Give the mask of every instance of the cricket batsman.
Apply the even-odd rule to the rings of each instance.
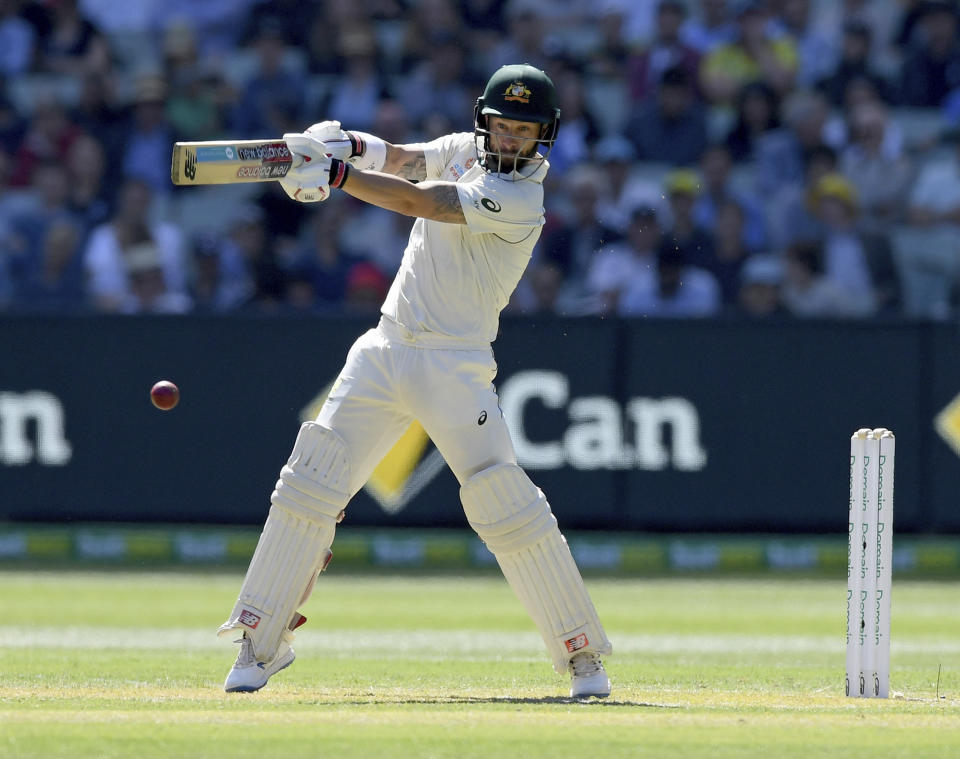
[[[367,133],[343,131],[339,122],[327,121],[283,137],[291,152],[303,158],[280,182],[288,196],[301,203],[324,201],[334,189],[390,211],[416,217],[400,266],[382,306],[379,324],[358,338],[315,421],[304,423],[272,494],[269,515],[235,604],[219,634],[241,634],[239,655],[224,684],[227,692],[260,690],[271,676],[294,662],[293,631],[305,618],[298,612],[330,558],[335,529],[351,499],[414,419],[421,424],[460,482],[460,498],[468,522],[496,558],[506,578],[541,633],[557,673],[571,673],[571,697],[607,697],[611,686],[600,657],[612,648],[546,497],[519,466],[493,383],[497,370],[491,345],[498,332],[499,316],[524,272],[544,222],[543,181],[549,169],[547,158],[558,134],[560,112],[555,86],[545,72],[526,64],[503,66],[492,75],[476,104],[473,133],[455,133],[421,144],[394,145]]]

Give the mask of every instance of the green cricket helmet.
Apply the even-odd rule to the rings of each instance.
[[[489,170],[496,170],[490,164],[490,157],[503,158],[500,154],[488,150],[488,116],[496,116],[513,120],[538,123],[545,125],[537,141],[549,151],[555,142],[559,125],[560,112],[556,88],[549,76],[543,71],[529,64],[514,64],[501,67],[490,77],[482,95],[477,100],[475,110],[475,132],[480,160]]]

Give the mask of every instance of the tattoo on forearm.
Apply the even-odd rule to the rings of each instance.
[[[398,176],[409,180],[422,181],[426,179],[426,160],[423,153],[418,153],[408,157],[401,163],[396,172],[396,176]]]
[[[434,206],[431,218],[437,221],[452,223],[464,223],[465,219],[458,191],[455,184],[443,184],[435,187]]]

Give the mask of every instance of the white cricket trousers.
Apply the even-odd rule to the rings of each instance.
[[[380,325],[361,336],[353,343],[343,367],[315,421],[335,431],[345,442],[349,452],[351,497],[365,484],[378,464],[414,420],[418,420],[462,485],[471,475],[502,462],[516,464],[516,456],[493,384],[497,369],[491,348],[453,349],[415,336],[385,319]]]

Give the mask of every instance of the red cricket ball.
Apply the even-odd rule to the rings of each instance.
[[[172,382],[166,380],[162,380],[155,383],[151,389],[150,394],[151,401],[156,408],[163,410],[169,410],[174,408],[179,402],[180,394],[178,387]]]

